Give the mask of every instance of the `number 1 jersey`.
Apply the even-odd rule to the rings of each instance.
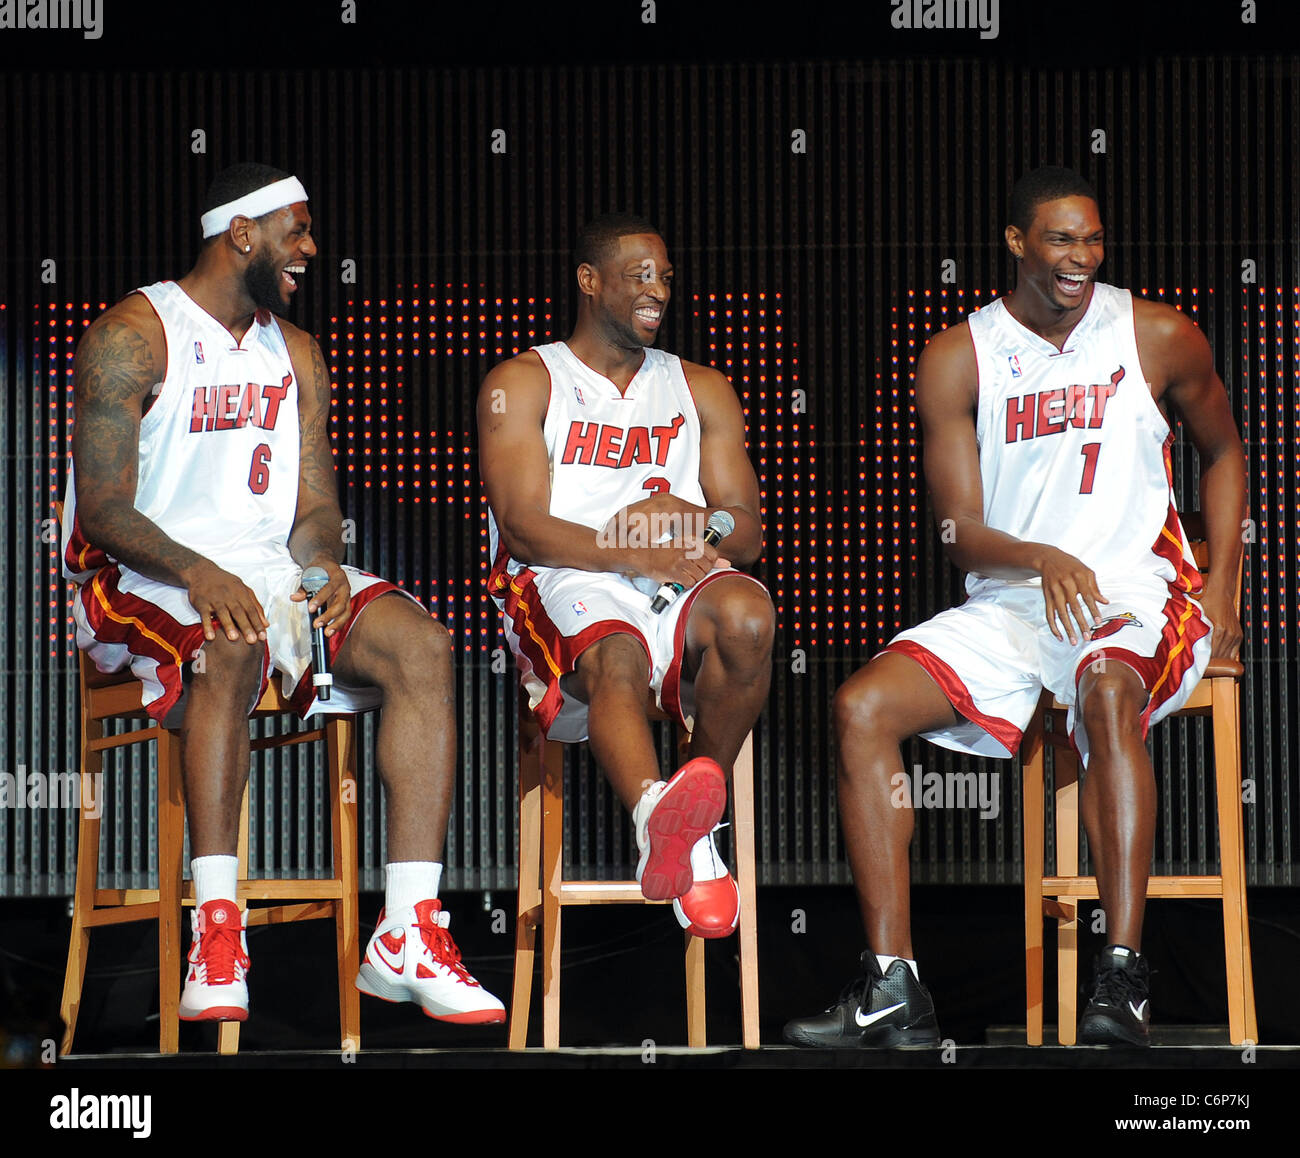
[[[1094,283],[1090,304],[1061,350],[1016,321],[1000,298],[968,318],[978,366],[977,432],[985,524],[1023,540],[1049,544],[1077,557],[1096,573],[1104,595],[1105,579],[1156,574],[1174,588],[1195,596],[1201,589],[1201,577],[1195,565],[1174,504],[1170,452],[1174,438],[1152,395],[1139,361],[1131,293],[1102,283]],[[970,594],[995,581],[970,573],[965,583]]]

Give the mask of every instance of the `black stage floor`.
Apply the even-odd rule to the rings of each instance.
[[[74,1055],[32,1072],[0,1074],[0,1098],[43,1124],[59,1091],[153,1094],[155,1137],[185,1137],[195,1081],[258,1112],[309,1091],[311,1105],[327,1110],[336,1094],[347,1101],[349,1120],[367,1120],[365,1096],[450,1094],[481,1116],[504,1113],[499,1129],[524,1128],[512,1108],[534,1091],[676,1092],[694,1107],[702,1073],[730,1092],[728,1115],[736,1119],[810,1112],[822,1090],[849,1095],[826,1105],[854,1116],[887,1106],[954,1138],[992,1112],[1010,1134],[1067,1123],[1096,1126],[1087,1144],[1126,1128],[1114,1124],[1137,1114],[1166,1136],[1199,1131],[1185,1122],[1214,1119],[1209,1133],[1290,1123],[1300,1059],[1300,993],[1294,981],[1300,946],[1300,890],[1251,889],[1250,898],[1260,1046],[1244,1049],[1228,1045],[1220,912],[1212,902],[1151,902],[1143,945],[1152,962],[1153,1048],[1144,1050],[1024,1045],[1023,929],[1019,886],[923,886],[914,890],[914,935],[922,976],[934,992],[945,1048],[907,1051],[804,1051],[779,1046],[784,1020],[824,1008],[855,973],[862,935],[851,888],[772,886],[759,889],[761,1051],[741,1050],[735,940],[707,945],[709,1049],[686,1050],[682,935],[665,907],[613,906],[565,912],[561,1051],[507,1051],[505,1027],[458,1027],[430,1021],[412,1007],[362,998],[362,1050],[347,1055],[338,1050],[335,948],[330,923],[261,927],[251,931],[250,1020],[241,1028],[241,1053],[219,1058],[214,1026],[182,1025],[180,1055],[157,1056],[157,968],[151,923],[94,931]],[[0,1037],[7,1035],[11,1067],[62,1034],[57,1012],[69,931],[65,900],[0,901]],[[453,893],[445,899],[464,958],[484,985],[509,1003],[513,944],[513,894]],[[338,1115],[296,1116],[293,1138],[314,1136]],[[529,1041],[541,1042],[540,977],[535,982]],[[362,937],[368,937],[382,898],[362,897]],[[1047,1021],[1054,1021],[1054,958],[1047,954]],[[561,1084],[576,1070],[585,1074],[581,1088]],[[1083,949],[1089,956],[1101,938],[1087,935]],[[659,1075],[648,1088],[636,1075]]]

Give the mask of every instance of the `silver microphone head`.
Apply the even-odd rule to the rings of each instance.
[[[717,510],[709,518],[706,525],[706,533],[711,530],[720,538],[724,538],[735,530],[735,520],[726,510]]]
[[[329,581],[328,573],[322,568],[317,566],[312,566],[303,571],[300,582],[301,587],[310,596],[316,595]]]

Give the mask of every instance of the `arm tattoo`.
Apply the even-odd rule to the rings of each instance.
[[[289,544],[291,554],[299,562],[305,565],[322,554],[337,561],[342,557],[341,512],[339,507],[336,474],[328,434],[330,387],[328,370],[318,343],[309,339],[311,362],[310,382],[300,382],[300,471],[297,513]]]
[[[88,331],[77,353],[75,376],[76,417],[73,444],[80,518],[87,537],[107,553],[141,573],[164,582],[184,586],[180,572],[202,558],[176,542],[134,508],[143,398],[158,381],[149,342],[131,326],[113,319]]]

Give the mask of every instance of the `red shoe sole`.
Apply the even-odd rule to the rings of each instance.
[[[248,1019],[248,1011],[237,1007],[228,1007],[214,1006],[198,1014],[190,1016],[179,1014],[179,1020],[191,1022],[198,1021],[229,1021],[242,1022]]]
[[[671,780],[659,799],[647,823],[648,841],[648,856],[641,880],[641,892],[649,900],[664,900],[679,897],[688,892],[694,883],[690,860],[691,850],[699,839],[711,832],[723,813],[726,803],[726,780],[719,766],[711,758],[699,757],[687,762]]]

